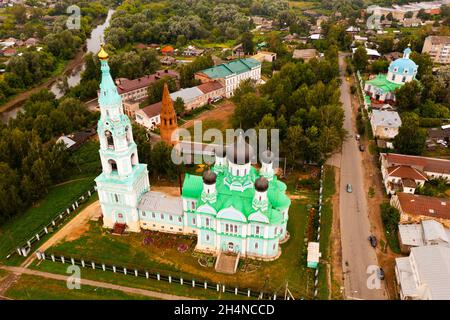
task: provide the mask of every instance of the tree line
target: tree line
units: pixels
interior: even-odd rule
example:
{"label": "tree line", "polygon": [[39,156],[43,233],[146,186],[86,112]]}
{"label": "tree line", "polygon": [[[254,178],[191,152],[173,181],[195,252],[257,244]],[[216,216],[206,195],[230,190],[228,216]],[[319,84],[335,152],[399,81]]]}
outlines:
{"label": "tree line", "polygon": [[91,127],[97,119],[97,114],[93,114],[86,110],[80,101],[72,98],[57,100],[53,94],[47,90],[43,90],[30,97],[24,105],[23,112],[19,113],[16,119],[10,119],[9,124],[0,124],[0,223],[5,221],[17,214],[46,195],[50,186],[55,183],[63,180],[66,175],[70,170],[71,164],[64,144],[55,142],[59,135],[81,130]]}

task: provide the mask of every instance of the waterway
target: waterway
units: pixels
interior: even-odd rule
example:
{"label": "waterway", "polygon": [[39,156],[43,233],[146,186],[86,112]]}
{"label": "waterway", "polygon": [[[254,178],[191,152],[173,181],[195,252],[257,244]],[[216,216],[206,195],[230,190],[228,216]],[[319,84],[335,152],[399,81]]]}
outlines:
{"label": "waterway", "polygon": [[[104,42],[104,35],[105,29],[109,27],[111,18],[115,10],[110,9],[105,20],[103,24],[99,25],[92,30],[90,37],[86,42],[86,53],[90,52],[96,54],[100,49],[101,44]],[[74,67],[75,68],[71,70],[70,74],[66,75],[67,79],[67,84],[69,88],[73,87],[79,84],[81,79],[81,75],[85,68],[84,62]],[[0,121],[6,123],[10,118],[14,118],[17,116],[18,112],[22,110],[22,104],[20,104],[0,114]],[[59,79],[53,83],[50,88],[50,91],[53,92],[58,99],[64,95],[64,91],[61,89],[62,79]]]}

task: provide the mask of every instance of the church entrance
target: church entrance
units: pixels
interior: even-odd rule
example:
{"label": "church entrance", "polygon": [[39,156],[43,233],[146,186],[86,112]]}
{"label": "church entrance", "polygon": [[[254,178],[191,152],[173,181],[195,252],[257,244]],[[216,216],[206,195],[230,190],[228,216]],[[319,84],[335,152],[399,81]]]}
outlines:
{"label": "church entrance", "polygon": [[126,223],[124,214],[119,212],[120,213],[116,213],[116,223],[123,224],[125,224]]}
{"label": "church entrance", "polygon": [[230,252],[234,252],[234,244],[231,242],[229,242],[228,245],[228,251]]}

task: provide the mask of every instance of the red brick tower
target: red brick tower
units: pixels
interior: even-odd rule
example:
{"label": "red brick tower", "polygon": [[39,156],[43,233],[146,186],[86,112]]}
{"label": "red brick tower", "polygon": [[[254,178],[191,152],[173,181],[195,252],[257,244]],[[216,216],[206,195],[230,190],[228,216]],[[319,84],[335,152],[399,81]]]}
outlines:
{"label": "red brick tower", "polygon": [[177,118],[176,113],[173,106],[173,102],[170,96],[168,87],[166,82],[164,85],[162,100],[162,104],[160,116],[161,120],[160,129],[160,134],[162,141],[164,141],[168,144],[174,145],[178,141],[178,137],[173,133],[178,129],[177,122]]}

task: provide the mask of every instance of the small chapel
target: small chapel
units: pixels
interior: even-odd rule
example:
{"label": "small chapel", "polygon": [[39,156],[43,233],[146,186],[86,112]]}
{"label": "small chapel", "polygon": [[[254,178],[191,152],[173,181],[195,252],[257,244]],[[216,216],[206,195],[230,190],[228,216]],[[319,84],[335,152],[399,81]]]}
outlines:
{"label": "small chapel", "polygon": [[[274,169],[274,155],[269,149],[260,154],[261,166],[259,170],[252,166],[252,160],[255,156],[254,151],[241,135],[231,144],[215,148],[215,161],[213,166],[201,175],[185,174],[180,197],[169,196],[163,193],[151,191],[148,174],[147,165],[139,162],[137,147],[134,141],[130,119],[124,113],[122,102],[110,73],[107,53],[102,46],[98,54],[101,64],[101,79],[99,96],[100,116],[98,127],[102,173],[95,179],[103,216],[104,228],[133,232],[148,230],[169,233],[195,235],[197,239],[195,250],[212,254],[219,257],[223,254],[235,256],[238,262],[240,256],[265,260],[274,260],[282,254],[280,244],[288,240],[289,236],[287,229],[291,201],[286,194],[286,185],[276,177]],[[167,86],[165,86],[161,114],[161,139],[172,145],[177,140],[175,131],[177,127],[176,116]]]}

